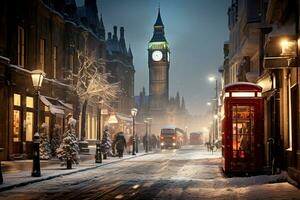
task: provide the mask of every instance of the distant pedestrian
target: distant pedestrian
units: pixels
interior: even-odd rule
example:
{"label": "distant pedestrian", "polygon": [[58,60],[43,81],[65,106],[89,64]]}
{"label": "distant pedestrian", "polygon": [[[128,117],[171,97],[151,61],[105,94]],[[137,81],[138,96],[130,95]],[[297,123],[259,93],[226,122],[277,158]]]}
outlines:
{"label": "distant pedestrian", "polygon": [[119,132],[119,134],[118,132],[115,138],[115,142],[114,142],[119,158],[123,157],[123,153],[125,148],[126,148],[127,144],[126,146],[126,140],[123,132]]}
{"label": "distant pedestrian", "polygon": [[147,147],[147,136],[146,133],[143,137],[143,145],[145,151]]}
{"label": "distant pedestrian", "polygon": [[151,137],[151,145],[154,150],[156,148],[157,140],[156,136],[153,134]]}

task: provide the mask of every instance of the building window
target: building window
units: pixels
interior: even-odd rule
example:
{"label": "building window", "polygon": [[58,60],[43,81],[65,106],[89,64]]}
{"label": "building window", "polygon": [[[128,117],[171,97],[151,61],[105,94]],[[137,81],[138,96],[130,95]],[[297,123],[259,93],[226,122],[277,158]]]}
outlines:
{"label": "building window", "polygon": [[57,49],[56,45],[53,49],[53,78],[56,79],[57,75]]}
{"label": "building window", "polygon": [[20,128],[21,127],[20,124],[21,120],[20,122],[20,111],[18,110],[14,110],[13,113],[13,140],[14,142],[18,142],[21,141]]}
{"label": "building window", "polygon": [[31,142],[33,137],[33,112],[26,112],[26,141]]}
{"label": "building window", "polygon": [[22,27],[18,26],[18,63],[16,63],[20,66],[24,67],[25,48],[25,44],[24,29]]}
{"label": "building window", "polygon": [[21,106],[21,95],[18,94],[14,94],[14,106]]}
{"label": "building window", "polygon": [[14,108],[13,113],[13,140],[14,142],[18,142],[21,141],[21,132],[20,134],[21,128],[21,110],[20,112],[21,106],[21,95],[15,93],[13,97]]}
{"label": "building window", "polygon": [[45,67],[45,41],[44,39],[40,39],[40,49],[39,53],[40,63],[40,69],[44,71]]}
{"label": "building window", "polygon": [[31,97],[27,96],[26,99],[26,107],[29,108],[34,108],[34,101],[33,97]]}

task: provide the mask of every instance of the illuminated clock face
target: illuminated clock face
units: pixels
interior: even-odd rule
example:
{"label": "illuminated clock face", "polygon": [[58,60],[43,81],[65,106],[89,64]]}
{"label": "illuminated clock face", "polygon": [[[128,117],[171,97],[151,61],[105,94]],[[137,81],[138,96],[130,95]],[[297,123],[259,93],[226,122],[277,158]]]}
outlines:
{"label": "illuminated clock face", "polygon": [[167,56],[168,63],[170,60],[170,53],[168,51]]}
{"label": "illuminated clock face", "polygon": [[163,57],[163,55],[161,51],[156,50],[156,52],[155,50],[152,54],[152,59],[155,61],[160,61]]}

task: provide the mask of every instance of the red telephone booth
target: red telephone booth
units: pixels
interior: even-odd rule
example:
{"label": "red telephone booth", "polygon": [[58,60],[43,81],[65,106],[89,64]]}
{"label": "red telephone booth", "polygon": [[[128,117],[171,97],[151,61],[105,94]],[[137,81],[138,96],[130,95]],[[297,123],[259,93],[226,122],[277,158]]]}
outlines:
{"label": "red telephone booth", "polygon": [[238,83],[227,85],[224,89],[224,117],[222,120],[222,143],[223,169],[225,173],[255,173],[262,170],[264,154],[263,141],[263,100],[261,96],[262,88],[256,84],[245,82],[238,82]]}

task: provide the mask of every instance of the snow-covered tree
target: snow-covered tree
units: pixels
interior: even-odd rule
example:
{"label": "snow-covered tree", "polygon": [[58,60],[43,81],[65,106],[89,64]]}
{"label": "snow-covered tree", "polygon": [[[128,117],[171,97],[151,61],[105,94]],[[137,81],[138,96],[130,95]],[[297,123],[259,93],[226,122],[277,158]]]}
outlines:
{"label": "snow-covered tree", "polygon": [[73,88],[76,94],[79,98],[81,105],[81,137],[81,141],[85,139],[86,110],[89,102],[100,105],[101,104],[107,107],[110,107],[110,102],[116,98],[120,90],[119,87],[119,83],[110,83],[108,80],[111,74],[104,73],[105,69],[105,61],[103,58],[99,58],[93,50],[90,54],[87,50],[87,35],[84,35],[85,41],[85,51],[77,51],[77,56],[79,64],[78,70],[71,72],[69,77],[73,85]]}
{"label": "snow-covered tree", "polygon": [[110,134],[107,128],[104,129],[106,130],[104,130],[101,142],[101,152],[103,153],[104,157],[104,159],[106,159],[108,155],[112,155],[111,149],[112,145],[112,141],[110,137]]}
{"label": "snow-covered tree", "polygon": [[61,126],[57,124],[55,124],[53,129],[51,141],[51,146],[50,144],[52,156],[56,156],[56,151],[59,147],[61,142],[61,137],[60,133],[61,129]]}
{"label": "snow-covered tree", "polygon": [[68,127],[63,139],[63,140],[60,146],[56,151],[57,156],[60,160],[62,165],[67,165],[68,170],[70,167],[71,169],[72,164],[78,164],[79,162],[79,149],[77,140],[75,132],[76,121],[75,119],[71,117],[68,122]]}
{"label": "snow-covered tree", "polygon": [[44,122],[41,126],[40,137],[40,144],[39,148],[40,152],[40,159],[42,159],[46,160],[51,158],[51,151],[49,139],[47,129],[48,125],[45,123]]}

